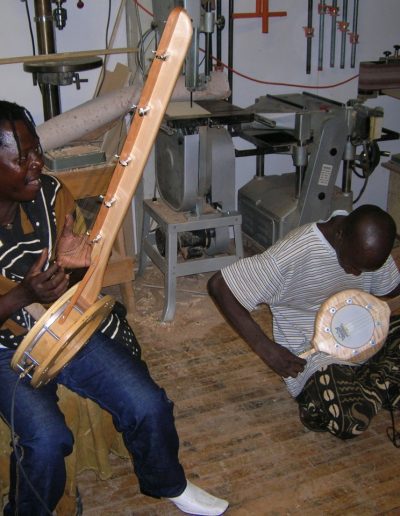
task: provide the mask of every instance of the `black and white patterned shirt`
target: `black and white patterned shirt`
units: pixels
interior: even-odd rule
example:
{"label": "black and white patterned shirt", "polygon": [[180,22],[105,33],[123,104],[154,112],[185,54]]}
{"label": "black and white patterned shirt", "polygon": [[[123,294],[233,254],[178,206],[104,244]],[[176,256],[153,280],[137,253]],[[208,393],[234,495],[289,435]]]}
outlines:
{"label": "black and white patterned shirt", "polygon": [[[48,248],[50,260],[54,253],[58,230],[64,223],[66,213],[74,210],[74,202],[71,195],[64,185],[55,177],[41,174],[42,187],[34,201],[20,203],[20,208],[11,227],[0,227],[0,274],[12,281],[20,282],[30,268],[36,261],[44,248]],[[125,319],[126,311],[122,305],[117,304],[116,308],[101,326],[99,330],[106,334],[112,339],[117,339],[129,347],[134,355],[140,355],[140,348],[130,327]],[[23,335],[16,335],[9,329],[3,326],[0,330],[0,348],[16,348],[23,339]],[[28,311],[23,308],[14,313],[10,319],[29,331],[32,327],[35,321]],[[44,267],[46,269],[49,265],[49,260]]]}

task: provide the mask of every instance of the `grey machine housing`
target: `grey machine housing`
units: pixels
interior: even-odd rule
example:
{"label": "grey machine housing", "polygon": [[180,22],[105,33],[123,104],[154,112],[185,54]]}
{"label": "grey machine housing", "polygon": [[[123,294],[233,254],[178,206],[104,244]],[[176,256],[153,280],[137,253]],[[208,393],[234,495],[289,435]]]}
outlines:
{"label": "grey machine housing", "polygon": [[[365,150],[369,144],[382,136],[383,112],[381,108],[367,108],[357,101],[350,102],[346,105],[307,93],[260,97],[249,109],[255,113],[256,122],[241,128],[236,134],[255,144],[261,154],[255,177],[238,191],[238,209],[242,216],[242,231],[263,248],[267,248],[293,229],[306,223],[328,219],[334,210],[352,211],[353,199],[351,187],[351,176],[356,158],[356,149],[360,144]],[[264,154],[288,153],[292,155],[295,172],[271,175],[264,175]],[[269,116],[277,113],[294,113],[294,126],[281,128]],[[343,172],[341,186],[337,185],[340,166],[343,161]],[[372,166],[365,165],[366,178],[372,171]]]}

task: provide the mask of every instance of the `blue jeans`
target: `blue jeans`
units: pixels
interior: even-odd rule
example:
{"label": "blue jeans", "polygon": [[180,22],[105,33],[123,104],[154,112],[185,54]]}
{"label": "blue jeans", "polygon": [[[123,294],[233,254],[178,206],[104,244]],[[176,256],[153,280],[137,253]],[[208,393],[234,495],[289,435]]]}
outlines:
{"label": "blue jeans", "polygon": [[[185,474],[178,460],[179,441],[173,418],[173,404],[162,389],[153,381],[144,362],[134,358],[125,347],[97,332],[60,373],[49,384],[34,390],[26,378],[20,381],[15,390],[14,425],[17,442],[17,453],[21,460],[23,471],[19,471],[13,451],[11,458],[11,481],[9,502],[4,511],[4,515],[37,516],[48,514],[26,481],[25,474],[50,512],[54,510],[63,493],[66,479],[64,459],[73,449],[73,437],[57,404],[57,384],[61,384],[82,396],[96,402],[111,414],[116,429],[122,433],[125,445],[133,457],[135,472],[139,480],[141,492],[154,497],[174,497],[182,493],[186,486]],[[11,420],[12,398],[18,376],[9,366],[14,351],[0,348],[0,412],[9,424]]]}

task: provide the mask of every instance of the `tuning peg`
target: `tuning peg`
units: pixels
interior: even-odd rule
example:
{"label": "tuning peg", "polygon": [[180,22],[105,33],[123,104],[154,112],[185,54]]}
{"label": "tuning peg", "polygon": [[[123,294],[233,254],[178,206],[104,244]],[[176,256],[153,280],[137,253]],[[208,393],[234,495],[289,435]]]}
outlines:
{"label": "tuning peg", "polygon": [[391,55],[391,52],[389,51],[384,51],[383,54],[385,56],[386,64],[389,60],[389,56]]}

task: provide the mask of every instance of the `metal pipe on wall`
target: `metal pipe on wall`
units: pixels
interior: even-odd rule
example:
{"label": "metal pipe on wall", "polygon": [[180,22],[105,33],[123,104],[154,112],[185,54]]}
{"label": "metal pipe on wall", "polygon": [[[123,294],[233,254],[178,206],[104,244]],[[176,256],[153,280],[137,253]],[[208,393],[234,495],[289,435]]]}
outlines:
{"label": "metal pipe on wall", "polygon": [[332,0],[331,13],[332,18],[331,21],[331,36],[330,59],[330,67],[334,67],[335,65],[335,61],[336,39],[336,22],[338,10],[337,5],[337,0]]}
{"label": "metal pipe on wall", "polygon": [[212,15],[211,17],[212,11],[212,7],[210,2],[207,2],[205,9],[205,13],[204,17],[206,26],[204,27],[205,33],[205,57],[204,72],[206,77],[210,76],[212,69],[212,35],[214,27],[210,26],[213,20]]}
{"label": "metal pipe on wall", "polygon": [[[35,17],[37,36],[38,49],[40,54],[51,54],[56,52],[53,19],[51,5],[51,0],[35,0],[34,6],[35,10]],[[61,113],[60,95],[59,86],[41,83],[40,86],[42,97],[44,115],[44,119],[47,120]]]}
{"label": "metal pipe on wall", "polygon": [[222,14],[221,11],[221,0],[217,0],[216,13],[217,24],[216,39],[216,50],[217,64],[217,68],[220,66],[222,58],[222,29],[220,26],[220,22]]}
{"label": "metal pipe on wall", "polygon": [[358,43],[358,14],[359,4],[358,0],[354,0],[353,9],[353,20],[351,37],[350,42],[351,40],[351,68],[355,68],[356,52],[356,47]]}
{"label": "metal pipe on wall", "polygon": [[306,32],[307,43],[306,50],[306,73],[309,74],[311,73],[311,64],[312,50],[313,26],[313,0],[308,0],[307,23],[307,27],[305,28]]}
{"label": "metal pipe on wall", "polygon": [[341,29],[342,33],[341,40],[341,49],[340,64],[340,68],[344,68],[345,66],[345,59],[346,39],[346,35],[348,28],[348,22],[347,18],[348,14],[348,0],[343,0],[342,16]]}
{"label": "metal pipe on wall", "polygon": [[318,69],[319,71],[323,70],[323,64],[324,42],[324,35],[325,15],[325,11],[326,7],[325,0],[321,0],[321,1],[318,7],[319,9],[319,17],[320,15],[319,24],[319,36],[318,59]]}
{"label": "metal pipe on wall", "polygon": [[228,81],[231,92],[231,94],[227,100],[232,103],[233,83],[233,71],[232,73],[233,67],[233,22],[234,4],[234,0],[229,0],[229,13],[228,36]]}

